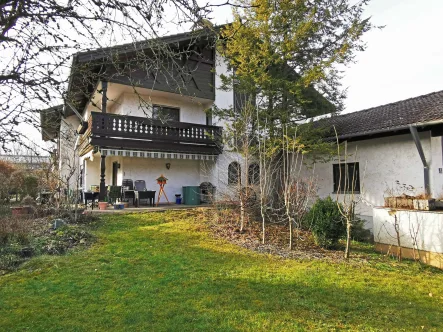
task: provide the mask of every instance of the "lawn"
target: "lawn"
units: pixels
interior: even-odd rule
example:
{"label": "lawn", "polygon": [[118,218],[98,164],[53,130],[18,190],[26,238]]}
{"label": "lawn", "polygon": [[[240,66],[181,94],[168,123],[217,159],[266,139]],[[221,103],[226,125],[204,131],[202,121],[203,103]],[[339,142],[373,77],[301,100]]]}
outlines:
{"label": "lawn", "polygon": [[316,261],[286,260],[252,252],[212,237],[198,215],[191,211],[170,211],[145,214],[119,215],[105,215],[95,231],[98,241],[88,250],[76,251],[64,256],[42,256],[30,260],[17,272],[0,277],[0,330],[63,331],[67,330],[84,331],[126,330],[137,331],[179,331],[212,330],[226,331],[249,330],[283,331],[312,330],[412,330],[443,330],[443,272],[410,263],[397,264],[393,262],[347,264]]}

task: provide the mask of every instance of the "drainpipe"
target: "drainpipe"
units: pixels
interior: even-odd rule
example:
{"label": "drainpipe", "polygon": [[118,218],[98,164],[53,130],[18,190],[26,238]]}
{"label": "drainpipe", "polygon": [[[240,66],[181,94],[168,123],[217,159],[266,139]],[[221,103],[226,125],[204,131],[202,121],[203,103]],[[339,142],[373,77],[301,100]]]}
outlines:
{"label": "drainpipe", "polygon": [[409,128],[414,141],[418,152],[420,157],[423,164],[424,172],[424,182],[425,192],[428,196],[430,193],[430,185],[429,168],[428,164],[426,160],[420,140],[418,134],[416,126],[412,125],[409,125]]}

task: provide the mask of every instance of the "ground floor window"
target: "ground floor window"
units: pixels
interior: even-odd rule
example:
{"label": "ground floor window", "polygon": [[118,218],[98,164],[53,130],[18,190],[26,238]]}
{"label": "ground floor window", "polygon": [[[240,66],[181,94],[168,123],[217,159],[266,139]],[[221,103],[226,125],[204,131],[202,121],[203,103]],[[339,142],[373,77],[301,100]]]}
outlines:
{"label": "ground floor window", "polygon": [[333,164],[333,175],[334,185],[333,183],[334,188],[333,189],[335,193],[343,193],[350,192],[354,191],[356,193],[360,193],[360,182],[359,165],[358,161],[353,163]]}

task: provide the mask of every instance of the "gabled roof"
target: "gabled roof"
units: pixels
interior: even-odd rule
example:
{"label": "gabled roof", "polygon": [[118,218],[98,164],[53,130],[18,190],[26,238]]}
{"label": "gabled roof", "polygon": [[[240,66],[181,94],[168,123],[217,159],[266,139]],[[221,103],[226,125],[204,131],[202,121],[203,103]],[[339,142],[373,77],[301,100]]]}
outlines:
{"label": "gabled roof", "polygon": [[344,139],[360,137],[405,130],[412,124],[420,126],[427,126],[432,125],[439,121],[443,121],[443,91],[439,91],[428,94],[372,108],[360,111],[332,117],[318,121],[316,126],[321,125],[328,129],[331,136],[335,136],[333,129],[334,125],[340,139]]}
{"label": "gabled roof", "polygon": [[[165,50],[183,48],[187,49],[188,45],[208,44],[210,39],[215,37],[216,33],[222,26],[198,29],[193,31],[187,32],[141,41],[81,52],[74,54],[71,67],[71,75],[68,87],[68,99],[81,113],[97,86],[98,81],[104,78],[108,80],[111,73],[105,73],[107,67],[112,68],[117,57],[122,57],[122,63],[129,63],[128,59],[132,57],[136,58],[135,52],[145,52],[146,54],[150,51],[155,50],[160,52]],[[141,80],[131,67],[129,75],[133,80],[137,81]],[[197,95],[197,97],[208,98],[213,98],[212,94],[208,97],[203,91],[201,95]],[[71,109],[67,108],[65,116],[73,115]],[[184,90],[191,89],[191,85],[185,85],[180,87]],[[152,89],[152,84],[147,87]],[[157,88],[160,84],[156,84]]]}
{"label": "gabled roof", "polygon": [[222,25],[209,28],[201,29],[159,37],[141,41],[123,44],[81,52],[75,53],[76,61],[81,62],[86,62],[95,60],[111,55],[115,52],[122,54],[126,52],[132,52],[140,50],[147,49],[161,45],[174,44],[200,38],[208,38],[215,35],[224,25]]}

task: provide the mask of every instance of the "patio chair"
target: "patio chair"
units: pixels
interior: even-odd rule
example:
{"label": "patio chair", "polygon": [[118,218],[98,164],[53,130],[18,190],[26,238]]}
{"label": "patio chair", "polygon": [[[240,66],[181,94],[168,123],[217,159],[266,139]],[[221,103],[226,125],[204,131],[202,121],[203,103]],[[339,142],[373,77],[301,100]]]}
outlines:
{"label": "patio chair", "polygon": [[132,199],[133,203],[134,206],[135,204],[135,194],[133,180],[131,179],[123,179],[122,183],[123,191],[123,200],[129,202],[129,199]]}
{"label": "patio chair", "polygon": [[136,180],[135,183],[135,190],[137,191],[138,197],[137,204],[135,205],[139,206],[141,200],[149,200],[149,205],[154,206],[155,195],[156,191],[148,191],[146,188],[146,184],[144,180]]}
{"label": "patio chair", "polygon": [[108,195],[109,197],[110,203],[114,203],[118,201],[121,201],[122,197],[122,186],[109,186],[109,191]]}

